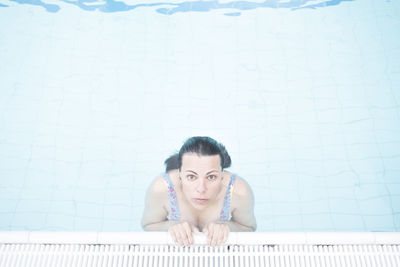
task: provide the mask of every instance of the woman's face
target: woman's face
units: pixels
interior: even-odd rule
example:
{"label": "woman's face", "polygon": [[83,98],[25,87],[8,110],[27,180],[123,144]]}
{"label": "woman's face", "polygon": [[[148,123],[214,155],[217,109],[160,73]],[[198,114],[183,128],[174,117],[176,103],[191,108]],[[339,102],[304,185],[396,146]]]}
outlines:
{"label": "woman's face", "polygon": [[219,155],[205,156],[200,156],[195,153],[185,153],[182,157],[182,164],[180,172],[182,187],[182,191],[187,201],[196,209],[201,210],[208,206],[207,205],[215,200],[222,187],[222,175],[221,160]]}

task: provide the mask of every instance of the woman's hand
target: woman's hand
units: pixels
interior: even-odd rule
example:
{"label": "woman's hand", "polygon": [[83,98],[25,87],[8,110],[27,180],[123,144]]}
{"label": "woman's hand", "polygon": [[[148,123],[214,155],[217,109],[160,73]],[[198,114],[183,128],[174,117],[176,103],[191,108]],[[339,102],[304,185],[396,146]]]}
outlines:
{"label": "woman's hand", "polygon": [[168,231],[171,235],[174,242],[182,246],[189,246],[193,244],[194,244],[194,240],[192,232],[193,233],[198,233],[199,229],[190,223],[186,221],[185,221],[175,224],[170,227]]}
{"label": "woman's hand", "polygon": [[228,226],[222,223],[214,222],[210,222],[203,228],[203,232],[204,232],[207,238],[207,244],[213,246],[217,246],[222,244],[226,242],[228,238],[230,230]]}

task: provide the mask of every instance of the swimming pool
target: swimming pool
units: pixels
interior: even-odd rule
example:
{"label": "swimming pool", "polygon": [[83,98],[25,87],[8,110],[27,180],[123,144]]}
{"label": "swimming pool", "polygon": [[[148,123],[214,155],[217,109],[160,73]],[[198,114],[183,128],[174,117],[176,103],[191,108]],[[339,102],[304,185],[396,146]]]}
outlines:
{"label": "swimming pool", "polygon": [[0,231],[141,231],[140,220],[144,202],[144,192],[151,180],[163,170],[162,162],[191,135],[208,135],[222,142],[232,157],[232,171],[245,178],[253,188],[256,200],[255,208],[259,231],[400,231],[400,6],[398,1],[371,0],[363,1],[145,1],[96,1],[4,0],[0,5],[0,40]]}

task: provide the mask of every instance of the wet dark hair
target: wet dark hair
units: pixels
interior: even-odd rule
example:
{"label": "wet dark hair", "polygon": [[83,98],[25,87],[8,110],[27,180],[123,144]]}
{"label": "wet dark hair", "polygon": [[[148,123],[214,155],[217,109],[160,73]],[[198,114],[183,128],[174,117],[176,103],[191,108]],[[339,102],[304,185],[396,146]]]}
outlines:
{"label": "wet dark hair", "polygon": [[165,172],[167,172],[171,170],[178,169],[179,169],[179,154],[178,152],[172,155],[164,161],[164,166],[165,164],[166,168]]}
{"label": "wet dark hair", "polygon": [[190,138],[186,140],[180,150],[176,153],[167,158],[164,163],[166,167],[166,172],[175,169],[180,169],[182,165],[182,160],[183,154],[188,153],[196,153],[203,156],[220,155],[221,161],[221,165],[222,169],[229,168],[231,165],[231,159],[225,147],[220,143],[213,139],[209,137],[203,136],[196,136]]}

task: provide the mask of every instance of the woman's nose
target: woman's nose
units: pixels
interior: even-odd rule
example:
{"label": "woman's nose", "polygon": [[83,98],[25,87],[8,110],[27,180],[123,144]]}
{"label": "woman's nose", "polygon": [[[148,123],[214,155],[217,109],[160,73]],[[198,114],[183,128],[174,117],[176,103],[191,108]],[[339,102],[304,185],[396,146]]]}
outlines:
{"label": "woman's nose", "polygon": [[197,190],[200,194],[201,193],[206,191],[206,187],[205,180],[203,179],[199,179],[199,181],[197,186]]}

